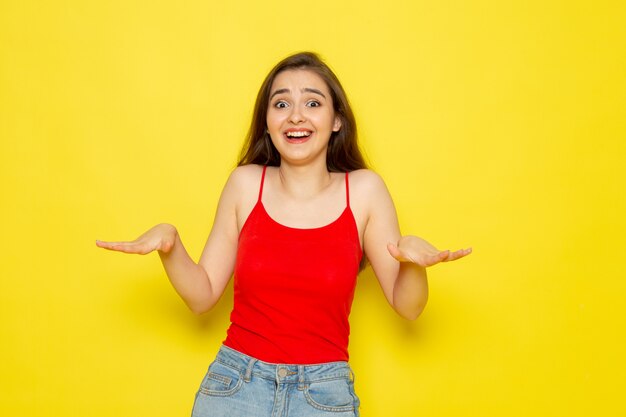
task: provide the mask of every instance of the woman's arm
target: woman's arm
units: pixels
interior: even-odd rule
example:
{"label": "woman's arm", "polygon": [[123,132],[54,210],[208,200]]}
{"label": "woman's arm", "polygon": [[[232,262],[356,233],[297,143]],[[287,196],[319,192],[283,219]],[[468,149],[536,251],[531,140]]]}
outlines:
{"label": "woman's arm", "polygon": [[243,193],[238,189],[241,185],[236,169],[227,182],[220,198],[213,226],[199,262],[195,264],[186,250],[175,227],[169,224],[158,224],[133,241],[125,242],[95,242],[99,247],[120,252],[138,254],[146,254],[156,250],[159,254],[167,275],[175,290],[194,313],[200,314],[209,310],[215,305],[221,296],[233,272],[236,255],[238,234],[236,211],[238,196]]}
{"label": "woman's arm", "polygon": [[395,311],[403,317],[412,320],[416,319],[424,309],[428,298],[428,286],[426,268],[441,262],[458,259],[469,254],[472,249],[460,250],[455,252],[445,251],[440,251],[424,240],[416,236],[401,236],[396,211],[391,197],[382,179],[375,173],[368,171],[362,174],[365,187],[368,195],[366,208],[367,220],[364,231],[364,247],[365,253],[379,281],[386,298]]}

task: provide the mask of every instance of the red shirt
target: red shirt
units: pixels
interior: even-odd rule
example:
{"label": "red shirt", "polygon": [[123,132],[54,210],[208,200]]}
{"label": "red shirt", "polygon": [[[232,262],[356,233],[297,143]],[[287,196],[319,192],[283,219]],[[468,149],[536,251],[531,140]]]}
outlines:
{"label": "red shirt", "polygon": [[266,170],[264,166],[258,200],[240,232],[234,276],[234,305],[225,345],[264,362],[288,364],[309,364],[348,360],[349,317],[362,253],[356,223],[350,207],[348,173],[346,173],[346,208],[336,220],[326,226],[308,229],[291,228],[274,221],[267,213],[261,201]]}

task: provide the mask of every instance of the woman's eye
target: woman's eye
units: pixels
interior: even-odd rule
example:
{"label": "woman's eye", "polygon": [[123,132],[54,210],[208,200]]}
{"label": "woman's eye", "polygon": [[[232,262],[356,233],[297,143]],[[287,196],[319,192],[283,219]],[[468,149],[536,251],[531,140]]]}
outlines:
{"label": "woman's eye", "polygon": [[319,107],[320,105],[321,104],[317,101],[311,101],[307,103],[307,106],[310,107]]}
{"label": "woman's eye", "polygon": [[274,106],[277,108],[284,108],[288,107],[288,104],[286,102],[282,101],[277,101]]}

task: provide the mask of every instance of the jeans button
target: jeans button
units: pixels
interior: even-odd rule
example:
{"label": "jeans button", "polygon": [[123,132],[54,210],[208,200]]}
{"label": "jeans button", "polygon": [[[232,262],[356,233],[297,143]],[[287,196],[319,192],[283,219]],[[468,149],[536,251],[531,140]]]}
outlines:
{"label": "jeans button", "polygon": [[288,373],[287,369],[283,368],[280,368],[278,371],[278,376],[282,378],[286,377]]}

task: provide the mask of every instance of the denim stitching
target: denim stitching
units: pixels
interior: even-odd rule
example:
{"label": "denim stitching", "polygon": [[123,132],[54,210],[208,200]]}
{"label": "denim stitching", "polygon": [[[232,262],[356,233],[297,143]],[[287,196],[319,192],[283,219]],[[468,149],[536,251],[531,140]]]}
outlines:
{"label": "denim stitching", "polygon": [[[352,395],[352,389],[349,389],[351,396],[353,400],[353,405],[337,406],[330,406],[321,404],[316,402],[311,396],[309,392],[309,384],[306,384],[304,391],[304,395],[307,402],[308,403],[315,408],[325,411],[338,412],[354,411],[355,409],[354,399],[354,395]],[[342,379],[334,378],[340,380]]]}
{"label": "denim stitching", "polygon": [[232,378],[225,376],[212,372],[209,371],[207,374],[207,378],[208,378],[221,383],[228,387],[232,381]]}

